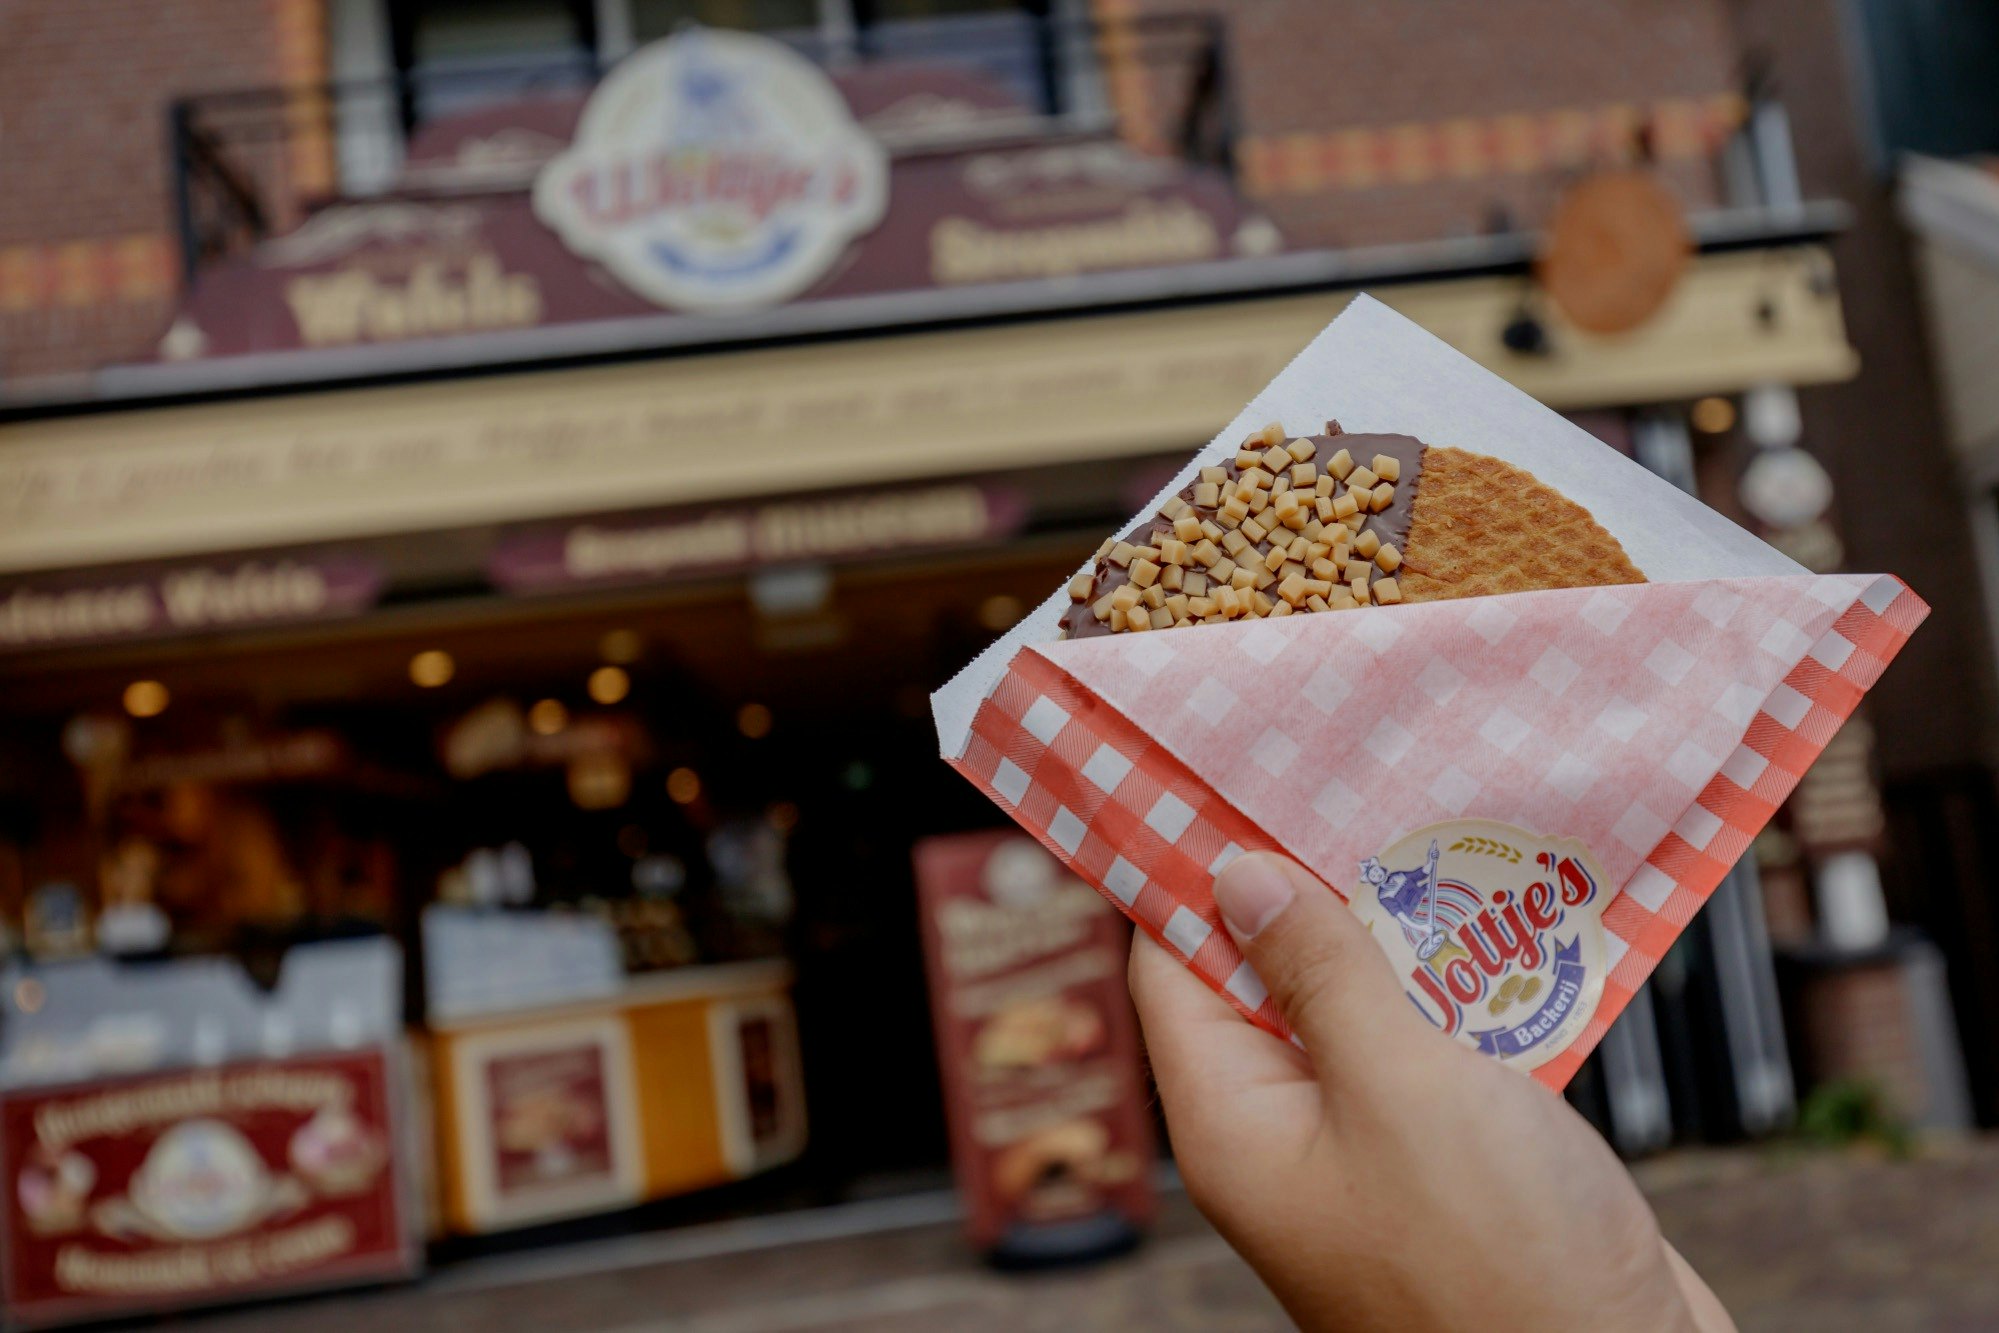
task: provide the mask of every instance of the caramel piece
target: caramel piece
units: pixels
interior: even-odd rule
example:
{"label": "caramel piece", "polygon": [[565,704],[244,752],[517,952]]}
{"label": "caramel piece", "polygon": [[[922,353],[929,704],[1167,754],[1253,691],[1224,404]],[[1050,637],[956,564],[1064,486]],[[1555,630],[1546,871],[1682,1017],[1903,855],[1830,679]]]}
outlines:
{"label": "caramel piece", "polygon": [[1273,572],[1279,569],[1287,560],[1287,552],[1283,546],[1273,546],[1271,550],[1263,556],[1262,561],[1264,568]]}
{"label": "caramel piece", "polygon": [[1139,549],[1127,542],[1118,541],[1107,555],[1109,562],[1122,568],[1128,566],[1137,555]]}
{"label": "caramel piece", "polygon": [[1329,603],[1319,595],[1315,594],[1308,598],[1305,604],[1310,611],[1323,613],[1331,609]]}
{"label": "caramel piece", "polygon": [[1279,601],[1275,603],[1269,614],[1270,619],[1293,614],[1294,607],[1287,602]]}
{"label": "caramel piece", "polygon": [[1096,601],[1092,606],[1092,613],[1099,622],[1105,622],[1110,620],[1114,611],[1113,602],[1113,594],[1107,593]]}
{"label": "caramel piece", "polygon": [[1255,591],[1250,594],[1252,613],[1259,617],[1267,617],[1272,613],[1275,603],[1261,591]]}
{"label": "caramel piece", "polygon": [[1355,466],[1349,451],[1341,447],[1327,463],[1327,471],[1341,481],[1346,481]]}
{"label": "caramel piece", "polygon": [[1200,521],[1191,514],[1186,514],[1177,519],[1174,526],[1174,539],[1190,544],[1198,542],[1202,536]]}
{"label": "caramel piece", "polygon": [[1249,505],[1238,496],[1226,502],[1218,512],[1216,521],[1226,528],[1237,527],[1250,513]]}
{"label": "caramel piece", "polygon": [[1204,539],[1193,548],[1193,557],[1196,563],[1204,567],[1212,567],[1224,557],[1213,541]]}
{"label": "caramel piece", "polygon": [[1114,590],[1111,596],[1113,610],[1120,612],[1126,611],[1138,604],[1141,589],[1128,583]]}
{"label": "caramel piece", "polygon": [[1240,595],[1234,588],[1223,588],[1217,594],[1214,600],[1219,614],[1232,618],[1241,614],[1242,606]]}
{"label": "caramel piece", "polygon": [[1180,591],[1183,587],[1186,574],[1185,569],[1179,565],[1169,565],[1163,570],[1159,586],[1163,587],[1169,593]]}
{"label": "caramel piece", "polygon": [[1360,604],[1346,585],[1337,586],[1328,599],[1330,610],[1347,610],[1357,608]]}
{"label": "caramel piece", "polygon": [[1161,567],[1148,558],[1140,558],[1133,561],[1129,568],[1131,583],[1142,589],[1152,586],[1158,579]]}
{"label": "caramel piece", "polygon": [[1276,575],[1264,567],[1259,565],[1252,568],[1253,580],[1253,587],[1260,591],[1265,589],[1277,582]]}
{"label": "caramel piece", "polygon": [[1399,550],[1391,544],[1383,544],[1379,548],[1374,558],[1380,569],[1387,573],[1391,573],[1397,569],[1402,561]]}
{"label": "caramel piece", "polygon": [[1215,599],[1205,596],[1190,597],[1188,607],[1190,617],[1197,617],[1204,618],[1215,613]]}
{"label": "caramel piece", "polygon": [[1248,498],[1249,512],[1253,515],[1261,514],[1269,504],[1271,498],[1270,493],[1258,489]]}
{"label": "caramel piece", "polygon": [[1372,593],[1377,603],[1385,605],[1396,604],[1402,602],[1402,595],[1397,581],[1392,578],[1384,578],[1373,582]]}
{"label": "caramel piece", "polygon": [[1176,622],[1186,619],[1189,613],[1190,598],[1184,594],[1176,594],[1166,598],[1165,605],[1174,618]]}
{"label": "caramel piece", "polygon": [[1239,471],[1256,466],[1260,456],[1257,450],[1246,448],[1238,451],[1234,460]]}
{"label": "caramel piece", "polygon": [[1252,517],[1244,522],[1238,531],[1249,543],[1260,543],[1268,536],[1268,530],[1258,518]]}
{"label": "caramel piece", "polygon": [[1371,512],[1378,513],[1387,510],[1394,500],[1394,488],[1392,484],[1385,482],[1380,482],[1373,488],[1372,495]]}
{"label": "caramel piece", "polygon": [[1313,561],[1310,567],[1314,576],[1320,579],[1331,581],[1337,580],[1339,569],[1335,562],[1327,558],[1320,558]]}
{"label": "caramel piece", "polygon": [[1360,532],[1352,544],[1354,552],[1366,560],[1372,560],[1381,548],[1380,536],[1372,530]]}
{"label": "caramel piece", "polygon": [[1094,587],[1094,575],[1086,571],[1076,575],[1069,584],[1069,592],[1072,602],[1079,603],[1089,601]]}
{"label": "caramel piece", "polygon": [[1278,445],[1274,445],[1262,454],[1262,463],[1273,475],[1291,464],[1292,460],[1287,450]]}
{"label": "caramel piece", "polygon": [[1316,444],[1308,437],[1298,437],[1290,441],[1286,447],[1292,458],[1298,463],[1302,463],[1312,460],[1316,454]]}
{"label": "caramel piece", "polygon": [[1314,508],[1317,516],[1322,522],[1332,522],[1338,517],[1335,506],[1336,502],[1330,497],[1320,494],[1316,499]]}
{"label": "caramel piece", "polygon": [[1287,556],[1291,560],[1303,563],[1307,562],[1310,540],[1301,535],[1291,537],[1286,546]]}
{"label": "caramel piece", "polygon": [[1221,557],[1210,566],[1208,571],[1211,581],[1217,584],[1229,582],[1236,568],[1234,561],[1227,557]]}
{"label": "caramel piece", "polygon": [[1150,610],[1150,628],[1155,630],[1171,628],[1174,623],[1171,613],[1162,606]]}
{"label": "caramel piece", "polygon": [[1194,487],[1195,503],[1199,507],[1212,510],[1220,504],[1219,486],[1211,482],[1201,482]]}
{"label": "caramel piece", "polygon": [[1227,534],[1221,544],[1224,551],[1233,558],[1240,559],[1243,551],[1249,548],[1251,541],[1238,529]]}
{"label": "caramel piece", "polygon": [[1381,480],[1393,483],[1400,480],[1400,460],[1392,455],[1384,454],[1376,454],[1372,462],[1372,470]]}
{"label": "caramel piece", "polygon": [[1189,507],[1186,501],[1176,495],[1169,498],[1167,502],[1161,507],[1160,513],[1169,520],[1174,519],[1188,511]]}
{"label": "caramel piece", "polygon": [[1353,492],[1350,491],[1336,498],[1332,504],[1332,513],[1335,518],[1343,520],[1352,516],[1358,511],[1359,503]]}
{"label": "caramel piece", "polygon": [[1169,566],[1186,566],[1191,560],[1188,545],[1184,542],[1176,539],[1165,539],[1160,544],[1160,563]]}
{"label": "caramel piece", "polygon": [[1206,466],[1201,469],[1199,475],[1199,482],[1210,483],[1220,486],[1228,481],[1228,474],[1225,468],[1218,466]]}
{"label": "caramel piece", "polygon": [[1377,483],[1379,479],[1376,474],[1366,467],[1358,467],[1344,479],[1349,488],[1355,492],[1371,490]]}
{"label": "caramel piece", "polygon": [[1255,573],[1252,569],[1245,567],[1237,567],[1230,577],[1231,585],[1238,590],[1253,588],[1255,583]]}
{"label": "caramel piece", "polygon": [[1151,630],[1151,613],[1149,609],[1135,605],[1124,612],[1125,624],[1127,629],[1133,631]]}
{"label": "caramel piece", "polygon": [[1211,541],[1219,542],[1224,534],[1224,529],[1211,520],[1204,519],[1200,525],[1202,535]]}
{"label": "caramel piece", "polygon": [[1293,465],[1290,471],[1290,482],[1295,489],[1315,485],[1318,474],[1315,464],[1308,462],[1301,462]]}
{"label": "caramel piece", "polygon": [[1287,435],[1281,423],[1273,421],[1265,425],[1255,439],[1262,445],[1274,447],[1283,443]]}
{"label": "caramel piece", "polygon": [[1322,473],[1314,484],[1315,493],[1320,497],[1331,498],[1337,485],[1336,479],[1329,473]]}

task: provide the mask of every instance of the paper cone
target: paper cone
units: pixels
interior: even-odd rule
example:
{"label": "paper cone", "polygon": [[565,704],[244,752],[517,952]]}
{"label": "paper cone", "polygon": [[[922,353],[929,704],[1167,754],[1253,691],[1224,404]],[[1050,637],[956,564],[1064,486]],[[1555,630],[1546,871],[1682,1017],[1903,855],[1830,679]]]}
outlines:
{"label": "paper cone", "polygon": [[[936,697],[944,756],[1052,851],[1256,1023],[1287,1036],[1262,986],[1220,926],[1210,889],[1218,868],[1246,849],[1278,849],[1300,860],[1349,900],[1394,961],[1416,1006],[1456,1038],[1513,1062],[1554,1088],[1562,1087],[1928,610],[1892,576],[1811,576],[1655,478],[1610,470],[1630,463],[1532,403],[1530,416],[1488,452],[1537,457],[1540,477],[1593,509],[1657,581],[1340,612],[1055,642],[1052,602]],[[1266,396],[1306,391],[1324,415],[1342,416],[1342,355],[1373,360],[1400,341],[1399,369],[1457,404],[1452,436],[1374,418],[1356,429],[1409,429],[1432,442],[1487,447],[1475,432],[1519,408],[1515,392],[1375,306],[1336,322]],[[1193,466],[1260,424],[1255,404]]]}

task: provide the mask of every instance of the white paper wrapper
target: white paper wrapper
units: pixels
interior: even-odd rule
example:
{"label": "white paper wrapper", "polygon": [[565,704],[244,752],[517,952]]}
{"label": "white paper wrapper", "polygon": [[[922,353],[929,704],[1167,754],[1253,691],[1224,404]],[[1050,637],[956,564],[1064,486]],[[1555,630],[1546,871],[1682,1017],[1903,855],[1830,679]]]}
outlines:
{"label": "white paper wrapper", "polygon": [[1132,520],[1135,525],[1269,420],[1306,435],[1336,418],[1348,432],[1398,433],[1491,455],[1525,469],[1590,510],[1648,578],[1641,585],[1517,594],[1057,642],[1067,590],[1059,590],[932,698],[943,756],[1253,1020],[1281,1033],[1283,1025],[1219,924],[1209,891],[1215,869],[1245,847],[1272,847],[1296,856],[1349,899],[1402,972],[1413,1001],[1443,1029],[1560,1086],[1928,609],[1892,577],[1814,575],[1371,299],[1360,297]]}

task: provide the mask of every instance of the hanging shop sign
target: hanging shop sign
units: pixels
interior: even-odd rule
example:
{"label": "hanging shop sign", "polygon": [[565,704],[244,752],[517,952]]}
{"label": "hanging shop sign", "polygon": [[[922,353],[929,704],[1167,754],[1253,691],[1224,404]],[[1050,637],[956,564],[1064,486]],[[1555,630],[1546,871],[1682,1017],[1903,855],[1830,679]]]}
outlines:
{"label": "hanging shop sign", "polygon": [[548,164],[534,183],[534,210],[577,254],[600,261],[632,289],[666,307],[700,312],[754,308],[789,299],[823,275],[848,243],[880,222],[889,194],[887,156],[880,144],[857,126],[839,92],[818,68],[776,40],[745,33],[696,29],[634,53],[597,87],[585,108],[572,145]]}
{"label": "hanging shop sign", "polygon": [[1011,831],[926,838],[915,849],[918,896],[953,1160],[973,1245],[1005,1257],[1046,1260],[1074,1250],[1099,1250],[1128,1241],[1151,1216],[1153,1141],[1138,1070],[1135,1025],[1124,986],[1127,933],[1106,903],[1034,841]]}
{"label": "hanging shop sign", "polygon": [[501,537],[488,561],[489,579],[507,592],[528,593],[712,576],[774,565],[847,561],[985,543],[1017,533],[1027,520],[1026,496],[1009,488],[969,481],[933,485],[877,488],[819,496],[681,508],[523,529]]}
{"label": "hanging shop sign", "polygon": [[416,1271],[412,1219],[399,1189],[394,1091],[386,1052],[372,1049],[8,1094],[0,1109],[0,1154],[4,1154],[6,1303],[11,1324],[43,1324],[200,1303],[255,1293],[404,1276]]}
{"label": "hanging shop sign", "polygon": [[286,555],[74,575],[52,575],[30,580],[0,581],[0,654],[335,618],[355,614],[375,604],[385,580],[380,564],[360,555],[320,556]]}

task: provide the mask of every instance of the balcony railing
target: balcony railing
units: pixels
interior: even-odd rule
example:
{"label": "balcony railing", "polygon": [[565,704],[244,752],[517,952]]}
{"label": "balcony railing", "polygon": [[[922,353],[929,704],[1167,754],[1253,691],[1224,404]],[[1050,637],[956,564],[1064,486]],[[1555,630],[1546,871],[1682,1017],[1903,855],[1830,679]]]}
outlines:
{"label": "balcony railing", "polygon": [[[180,100],[171,109],[171,138],[183,263],[190,276],[204,263],[291,229],[316,208],[335,199],[406,197],[524,188],[539,160],[532,147],[445,170],[411,159],[426,129],[471,112],[503,106],[583,100],[606,68],[587,56],[567,52],[544,60],[407,72],[388,79],[213,94]],[[1233,171],[1235,136],[1222,27],[1214,15],[1163,16],[1113,22],[1076,22],[1016,13],[985,17],[883,25],[837,45],[818,32],[772,34],[836,76],[862,80],[895,66],[951,70],[976,77],[981,87],[999,94],[942,116],[870,125],[895,155],[958,150],[986,143],[1112,134],[1147,150]]]}

